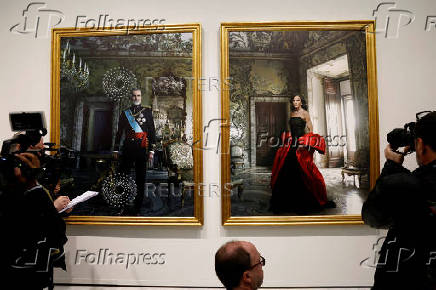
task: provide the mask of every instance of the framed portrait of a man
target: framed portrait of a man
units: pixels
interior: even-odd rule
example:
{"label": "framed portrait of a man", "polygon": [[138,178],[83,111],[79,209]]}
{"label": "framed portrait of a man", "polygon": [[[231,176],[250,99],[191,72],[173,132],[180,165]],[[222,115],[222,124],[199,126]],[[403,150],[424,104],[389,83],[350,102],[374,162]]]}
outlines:
{"label": "framed portrait of a man", "polygon": [[[66,223],[77,224],[143,225],[201,225],[203,220],[202,198],[195,185],[202,182],[202,159],[201,150],[195,150],[201,139],[201,93],[196,84],[201,74],[201,29],[199,24],[184,24],[137,27],[113,27],[90,29],[61,28],[52,30],[51,141],[60,145],[62,164],[59,172],[52,180],[53,185],[59,184],[62,195],[68,195],[71,200],[78,197],[79,201],[74,207]],[[95,196],[85,201],[79,197],[86,192],[91,192]]]}
{"label": "framed portrait of a man", "polygon": [[226,122],[221,131],[222,136],[221,151],[222,219],[223,225],[285,225],[308,224],[362,224],[360,213],[362,205],[379,174],[378,123],[374,21],[340,21],[333,22],[222,23],[221,31],[222,120]]}

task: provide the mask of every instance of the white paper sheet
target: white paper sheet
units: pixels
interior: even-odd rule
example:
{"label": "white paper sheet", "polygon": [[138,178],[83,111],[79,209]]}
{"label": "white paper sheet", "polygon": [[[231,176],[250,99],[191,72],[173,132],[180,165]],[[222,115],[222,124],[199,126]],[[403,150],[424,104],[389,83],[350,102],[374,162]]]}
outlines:
{"label": "white paper sheet", "polygon": [[61,213],[66,210],[73,207],[74,206],[91,198],[98,195],[99,193],[100,192],[92,191],[87,191],[81,195],[76,197],[72,200],[70,202],[65,208],[58,212]]}

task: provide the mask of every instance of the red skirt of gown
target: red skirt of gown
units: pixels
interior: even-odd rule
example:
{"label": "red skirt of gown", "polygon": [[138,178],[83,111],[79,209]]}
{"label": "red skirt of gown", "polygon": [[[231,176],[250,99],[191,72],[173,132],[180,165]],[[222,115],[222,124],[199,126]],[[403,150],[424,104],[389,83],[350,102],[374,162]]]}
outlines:
{"label": "red skirt of gown", "polygon": [[304,213],[310,211],[322,209],[327,202],[326,185],[323,177],[313,161],[313,154],[315,150],[324,155],[326,147],[324,138],[317,134],[309,133],[304,135],[298,139],[298,144],[304,146],[293,146],[292,138],[289,133],[282,133],[283,146],[277,150],[273,164],[271,180],[272,195],[271,199],[270,208],[273,212],[289,212]]}

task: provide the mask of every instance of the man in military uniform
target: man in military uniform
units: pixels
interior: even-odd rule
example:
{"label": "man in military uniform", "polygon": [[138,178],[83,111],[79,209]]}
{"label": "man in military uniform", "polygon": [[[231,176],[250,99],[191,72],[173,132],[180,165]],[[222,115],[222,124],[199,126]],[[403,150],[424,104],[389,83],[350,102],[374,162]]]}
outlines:
{"label": "man in military uniform", "polygon": [[[133,105],[121,113],[119,118],[117,135],[115,141],[115,151],[119,151],[121,138],[125,136],[122,148],[121,149],[120,172],[128,174],[131,168],[135,163],[135,171],[137,190],[137,195],[134,202],[135,206],[134,209],[135,213],[139,213],[144,197],[144,189],[146,170],[146,163],[148,159],[152,160],[154,152],[153,150],[155,143],[155,127],[151,109],[141,106],[141,89],[133,89],[131,99]],[[119,156],[116,152],[115,157]]]}

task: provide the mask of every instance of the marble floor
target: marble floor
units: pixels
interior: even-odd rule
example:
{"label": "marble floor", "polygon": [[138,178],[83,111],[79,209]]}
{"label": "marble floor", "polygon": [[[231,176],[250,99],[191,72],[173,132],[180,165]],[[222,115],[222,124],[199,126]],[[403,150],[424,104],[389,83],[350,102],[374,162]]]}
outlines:
{"label": "marble floor", "polygon": [[[144,198],[140,211],[134,215],[146,217],[171,216],[194,216],[194,196],[191,189],[186,189],[184,195],[184,201],[182,207],[182,198],[180,190],[180,183],[169,181],[167,171],[147,170]],[[71,215],[98,216],[130,216],[133,214],[126,210],[122,210],[118,208],[111,207],[109,203],[104,199],[102,194],[99,195],[89,200],[75,206]],[[74,178],[76,189],[68,191],[71,199],[90,188],[96,181],[99,176],[92,176],[93,171],[75,172]],[[131,177],[135,181],[135,174],[132,168]],[[132,202],[129,206],[133,206]]]}
{"label": "marble floor", "polygon": [[[232,180],[243,179],[243,187],[242,194],[232,194],[232,216],[251,216],[274,215],[269,210],[269,203],[271,196],[271,189],[269,185],[271,174],[271,169],[266,167],[252,167],[254,168],[243,169],[233,175]],[[362,205],[368,194],[368,189],[360,188],[357,176],[355,182],[353,176],[346,176],[343,182],[340,168],[319,168],[322,174],[326,183],[328,200],[333,200],[336,204],[336,208],[327,208],[315,213],[311,213],[311,215],[337,215],[360,214]],[[368,183],[367,178],[363,176],[362,181],[362,187]],[[284,213],[284,215],[297,215],[291,212],[289,213]]]}

